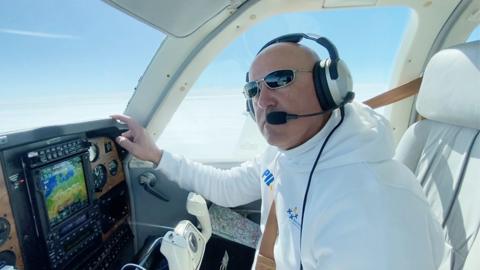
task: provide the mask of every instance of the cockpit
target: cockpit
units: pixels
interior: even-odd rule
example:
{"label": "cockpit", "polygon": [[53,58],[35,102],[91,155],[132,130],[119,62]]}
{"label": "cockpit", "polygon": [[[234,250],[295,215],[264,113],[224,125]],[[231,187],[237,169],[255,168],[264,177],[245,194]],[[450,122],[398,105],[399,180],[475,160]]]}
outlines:
{"label": "cockpit", "polygon": [[[244,95],[245,76],[263,45],[274,38],[291,33],[315,33],[329,39],[350,69],[355,102],[367,104],[390,125],[396,152],[394,158],[414,174],[443,230],[449,250],[442,269],[477,269],[480,265],[480,240],[475,240],[479,230],[478,206],[474,207],[478,185],[471,180],[479,175],[473,164],[478,163],[478,124],[476,105],[480,83],[480,0],[425,1],[383,0],[260,1],[248,0],[187,1],[117,0],[78,2],[52,1],[21,1],[0,4],[0,203],[0,270],[131,269],[249,269],[255,265],[267,215],[259,198],[243,205],[220,205],[171,180],[152,162],[140,159],[119,144],[117,138],[129,131],[128,123],[112,119],[110,115],[125,114],[138,122],[155,144],[168,152],[222,170],[238,167],[269,150],[269,145],[258,126]],[[300,43],[310,46],[323,59],[332,58],[332,52],[305,38]],[[263,171],[262,181],[269,186],[274,177]],[[258,80],[268,85],[269,73]],[[288,216],[300,215],[291,208]],[[444,64],[451,60],[450,71]]]}

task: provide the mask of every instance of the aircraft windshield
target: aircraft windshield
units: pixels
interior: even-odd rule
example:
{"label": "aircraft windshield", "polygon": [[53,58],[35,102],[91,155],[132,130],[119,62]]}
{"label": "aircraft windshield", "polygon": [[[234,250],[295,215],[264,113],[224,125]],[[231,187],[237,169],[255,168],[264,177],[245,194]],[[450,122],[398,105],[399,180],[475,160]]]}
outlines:
{"label": "aircraft windshield", "polygon": [[109,117],[109,114],[123,112],[138,81],[165,35],[158,31],[124,14],[101,1],[60,1],[56,0],[36,1],[1,1],[0,6],[0,63],[0,133],[43,126],[84,121]]}
{"label": "aircraft windshield", "polygon": [[[331,39],[337,47],[342,57],[351,70],[354,82],[353,88],[356,94],[356,100],[363,101],[387,90],[393,73],[397,53],[402,43],[404,35],[411,17],[411,11],[404,7],[389,7],[387,8],[357,8],[341,10],[328,10],[316,12],[307,12],[287,13],[272,17],[256,25],[240,36],[219,54],[203,72],[179,107],[168,125],[158,140],[158,144],[167,150],[204,162],[235,162],[247,160],[264,151],[266,144],[256,125],[245,111],[245,100],[242,93],[246,73],[258,50],[269,40],[286,33],[304,32],[321,34]],[[309,41],[301,42],[308,45],[324,59],[328,56],[325,49]],[[384,113],[383,107],[378,112]]]}

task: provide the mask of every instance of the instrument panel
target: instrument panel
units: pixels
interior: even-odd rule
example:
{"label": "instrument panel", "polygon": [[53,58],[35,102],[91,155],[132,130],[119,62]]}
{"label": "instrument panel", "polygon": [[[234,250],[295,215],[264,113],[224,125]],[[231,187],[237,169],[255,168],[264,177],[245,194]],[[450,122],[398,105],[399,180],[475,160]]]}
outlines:
{"label": "instrument panel", "polygon": [[133,249],[133,235],[128,223],[130,214],[128,193],[123,163],[126,152],[117,146],[113,138],[122,131],[110,121],[102,121],[91,123],[68,125],[59,130],[58,127],[46,128],[9,135],[6,145],[0,145],[0,268],[4,265],[13,265],[18,269],[43,269],[47,270],[80,269],[116,269],[118,254],[127,249]]}
{"label": "instrument panel", "polygon": [[1,216],[0,225],[0,261],[5,261],[8,263],[14,262],[19,268],[23,268],[23,260],[21,256],[19,256],[21,253],[20,247],[17,236],[15,219],[14,219],[11,208],[8,195],[5,184],[5,180],[3,176],[3,171],[0,165],[0,218]]}
{"label": "instrument panel", "polygon": [[89,158],[93,175],[96,196],[99,197],[106,193],[125,179],[125,177],[122,163],[119,157],[119,154],[113,140],[106,137],[89,138],[91,145],[89,149]]}

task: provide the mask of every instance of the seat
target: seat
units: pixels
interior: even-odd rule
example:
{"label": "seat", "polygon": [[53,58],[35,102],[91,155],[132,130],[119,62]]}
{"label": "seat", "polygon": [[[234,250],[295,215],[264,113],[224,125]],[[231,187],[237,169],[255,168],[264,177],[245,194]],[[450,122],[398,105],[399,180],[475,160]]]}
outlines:
{"label": "seat", "polygon": [[412,170],[421,184],[435,215],[443,226],[446,250],[441,269],[480,269],[480,236],[478,232],[480,225],[480,81],[480,40],[455,46],[441,51],[432,57],[426,68],[416,103],[416,108],[420,115],[426,118],[409,127],[398,145],[395,158]]}

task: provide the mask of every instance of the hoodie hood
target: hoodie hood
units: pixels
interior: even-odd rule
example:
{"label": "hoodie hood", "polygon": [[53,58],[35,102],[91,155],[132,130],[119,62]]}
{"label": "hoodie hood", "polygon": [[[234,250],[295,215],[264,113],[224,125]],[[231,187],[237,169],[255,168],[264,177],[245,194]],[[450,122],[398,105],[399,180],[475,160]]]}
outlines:
{"label": "hoodie hood", "polygon": [[[316,170],[324,169],[342,166],[355,163],[366,162],[377,162],[392,159],[394,152],[393,133],[387,119],[367,106],[357,102],[353,102],[345,106],[345,114],[343,123],[334,132],[327,143],[319,160]],[[323,128],[317,134],[301,145],[295,148],[288,150],[278,150],[280,153],[280,161],[284,161],[292,165],[303,167],[302,165],[313,165],[312,155],[316,156],[325,140],[328,135],[339,122],[341,118],[340,110],[335,110]]]}

